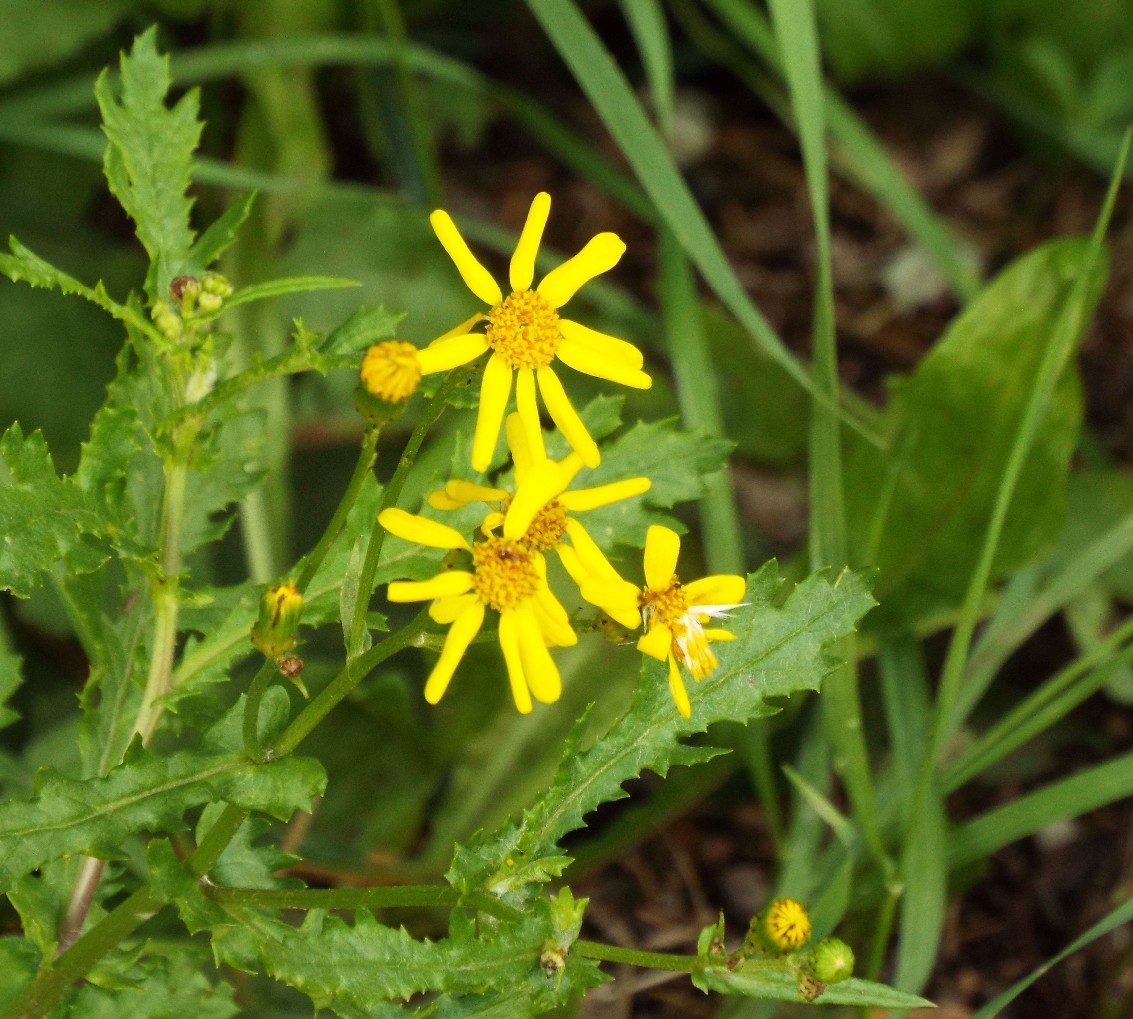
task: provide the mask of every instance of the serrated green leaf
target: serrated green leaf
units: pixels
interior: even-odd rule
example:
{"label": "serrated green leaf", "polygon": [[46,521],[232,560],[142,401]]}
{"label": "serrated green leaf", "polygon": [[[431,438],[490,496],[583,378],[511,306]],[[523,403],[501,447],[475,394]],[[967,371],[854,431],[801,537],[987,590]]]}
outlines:
{"label": "serrated green leaf", "polygon": [[416,940],[403,930],[380,925],[368,912],[359,912],[352,926],[337,918],[311,914],[299,930],[288,928],[261,944],[261,957],[268,974],[307,994],[318,1007],[350,1007],[367,1011],[427,991],[480,995],[488,993],[490,997],[471,1002],[471,1010],[452,1003],[445,1015],[502,1015],[491,992],[508,987],[519,1000],[530,999],[543,1012],[581,988],[602,980],[592,963],[568,958],[568,969],[558,976],[546,976],[539,965],[543,945],[556,934],[547,903],[540,903],[533,914],[513,923],[505,923],[479,937],[462,930],[440,941]]}
{"label": "serrated green leaf", "polygon": [[127,323],[145,333],[154,334],[153,326],[133,308],[116,302],[110,297],[101,281],[92,288],[53,266],[26,247],[12,235],[9,239],[10,254],[0,254],[0,272],[15,282],[26,282],[29,286],[47,289],[57,289],[63,293],[77,295],[101,308],[120,321]]}
{"label": "serrated green leaf", "polygon": [[[1072,238],[1048,243],[1012,263],[975,298],[911,375],[893,384],[893,395],[883,416],[881,430],[889,439],[891,452],[885,453],[852,436],[847,452],[847,518],[853,561],[880,567],[877,590],[883,614],[896,613],[909,620],[958,603],[973,570],[1020,418],[1030,396],[1049,335],[1082,264],[1086,241]],[[1065,365],[1017,486],[993,568],[993,579],[1012,571],[1057,535],[1065,510],[1066,480],[1081,421],[1081,391],[1073,361]],[[1087,304],[1093,307],[1103,274],[1099,273]]]}
{"label": "serrated green leaf", "polygon": [[678,502],[697,499],[705,493],[704,477],[720,472],[734,443],[702,433],[681,430],[674,419],[654,422],[639,422],[612,442],[603,446],[601,463],[596,469],[580,471],[571,487],[575,489],[597,486],[628,478],[643,476],[651,479],[652,485],[643,496],[624,500],[580,514],[579,519],[596,542],[606,551],[619,543],[643,548],[648,527],[653,524],[664,524],[682,532],[684,527],[667,515],[659,513],[650,507],[671,507]]}
{"label": "serrated green leaf", "polygon": [[23,938],[7,936],[0,938],[0,1001],[7,1002],[14,1000],[32,980],[38,970],[41,956],[36,946]]}
{"label": "serrated green leaf", "polygon": [[[262,817],[250,816],[244,821],[209,872],[213,883],[233,887],[270,888],[292,888],[301,886],[302,882],[296,878],[278,876],[278,872],[296,863],[300,857],[282,851],[273,843],[262,840],[271,828],[271,823]],[[196,829],[198,843],[211,828],[224,809],[223,804],[210,804],[203,810]]]}
{"label": "serrated green leaf", "polygon": [[15,879],[47,861],[77,853],[108,858],[116,854],[127,835],[140,830],[169,831],[181,827],[183,813],[192,806],[222,800],[249,810],[260,810],[285,820],[295,809],[304,808],[324,787],[323,767],[311,759],[290,758],[257,766],[239,753],[222,754],[199,751],[182,751],[162,757],[135,747],[124,762],[105,777],[79,781],[45,768],[36,777],[35,796],[29,801],[0,804],[0,889],[7,890]]}
{"label": "serrated green leaf", "polygon": [[187,268],[188,258],[195,236],[189,221],[192,200],[186,195],[202,124],[198,118],[198,92],[193,88],[170,109],[164,103],[170,84],[168,58],[157,51],[155,28],[137,37],[129,56],[122,55],[119,95],[107,70],[102,73],[94,87],[109,144],[104,157],[104,170],[112,192],[135,223],[138,237],[152,260],[146,288],[152,301],[166,292],[171,279]]}
{"label": "serrated green leaf", "polygon": [[208,269],[236,239],[240,228],[250,213],[257,196],[257,192],[250,192],[237,200],[204,230],[191,249],[187,261],[186,272],[190,275],[196,276]]}
{"label": "serrated green leaf", "polygon": [[379,341],[395,337],[398,324],[405,314],[389,312],[382,305],[374,307],[360,307],[342,324],[329,333],[321,344],[320,352],[325,355],[344,355],[356,353]]}
{"label": "serrated green leaf", "polygon": [[89,982],[82,987],[65,1013],[66,1019],[168,1019],[172,1016],[191,1015],[196,1019],[227,1019],[241,1012],[235,1001],[233,988],[224,981],[213,983],[203,974],[194,959],[183,951],[164,956],[147,956],[132,968],[122,986],[101,987]]}
{"label": "serrated green leaf", "polygon": [[[693,983],[702,990],[728,994],[738,994],[760,999],[801,1003],[796,976],[780,965],[750,961],[739,969],[729,970],[724,967],[704,969],[692,975]],[[816,1000],[816,1004],[833,1004],[896,1009],[933,1007],[933,1003],[917,996],[896,990],[883,984],[855,978],[827,986]]]}
{"label": "serrated green leaf", "polygon": [[67,479],[58,476],[43,436],[37,431],[25,437],[18,423],[10,426],[0,440],[0,587],[26,598],[38,585],[41,575],[65,558],[69,570],[78,573],[94,571],[107,559],[107,553],[92,536],[100,530],[99,520],[91,511],[81,491]]}
{"label": "serrated green leaf", "polygon": [[667,687],[667,667],[647,657],[640,686],[629,712],[589,749],[578,754],[571,744],[551,788],[520,822],[494,835],[473,840],[467,848],[460,847],[447,877],[463,893],[484,885],[497,894],[520,890],[526,882],[537,881],[548,860],[560,856],[555,844],[565,834],[584,825],[584,816],[602,803],[626,796],[621,784],[648,769],[663,776],[672,765],[697,763],[717,754],[715,749],[684,744],[680,740],[721,720],[748,721],[778,711],[767,699],[818,687],[833,665],[823,649],[852,631],[858,620],[875,604],[861,575],[846,571],[832,579],[820,571],[801,582],[780,607],[777,603],[782,583],[774,560],[748,578],[745,605],[735,611],[727,624],[738,640],[718,647],[719,667],[692,690],[692,719],[684,720],[675,709]]}

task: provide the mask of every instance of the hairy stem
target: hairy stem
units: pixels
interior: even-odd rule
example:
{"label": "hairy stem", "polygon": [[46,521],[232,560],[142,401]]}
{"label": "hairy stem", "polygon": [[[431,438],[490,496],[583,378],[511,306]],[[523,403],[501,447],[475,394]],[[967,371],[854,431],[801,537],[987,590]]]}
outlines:
{"label": "hairy stem", "polygon": [[705,968],[705,962],[700,957],[647,951],[621,947],[578,938],[571,947],[571,951],[580,956],[601,961],[625,963],[639,967],[674,972],[692,973]]}

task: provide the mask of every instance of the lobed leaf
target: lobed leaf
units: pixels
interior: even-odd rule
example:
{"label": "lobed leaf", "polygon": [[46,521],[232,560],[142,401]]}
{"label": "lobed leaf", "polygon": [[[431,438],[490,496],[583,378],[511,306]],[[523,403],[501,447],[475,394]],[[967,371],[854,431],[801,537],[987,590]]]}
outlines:
{"label": "lobed leaf", "polygon": [[285,819],[296,809],[306,809],[311,797],[322,792],[325,780],[321,765],[312,759],[290,758],[266,764],[254,764],[241,754],[182,751],[163,757],[135,748],[123,763],[104,777],[78,781],[46,768],[37,775],[35,793],[32,800],[0,804],[0,890],[7,890],[15,879],[50,860],[76,853],[108,858],[118,853],[125,837],[137,831],[170,831],[181,827],[183,813],[194,805],[222,801]]}
{"label": "lobed leaf", "polygon": [[187,194],[195,152],[203,125],[198,118],[198,92],[194,89],[186,93],[171,109],[164,104],[170,84],[168,57],[157,52],[155,27],[138,36],[129,55],[122,55],[119,96],[115,92],[109,72],[104,70],[94,87],[102,117],[102,128],[109,141],[104,157],[104,170],[112,192],[135,223],[137,235],[152,260],[146,287],[152,301],[167,291],[170,280],[188,267],[189,256],[195,237],[189,221],[192,201]]}
{"label": "lobed leaf", "polygon": [[559,872],[567,860],[555,847],[561,836],[584,825],[584,816],[602,803],[626,796],[621,784],[648,769],[663,776],[672,765],[702,762],[720,752],[710,747],[685,745],[680,740],[720,720],[749,721],[779,710],[770,700],[804,689],[816,690],[833,664],[823,649],[849,633],[874,603],[861,574],[845,571],[831,581],[824,573],[815,573],[800,583],[781,606],[776,605],[782,583],[774,560],[749,577],[745,605],[736,611],[727,626],[739,639],[717,646],[720,667],[691,691],[694,712],[689,720],[682,719],[672,703],[667,684],[667,666],[646,658],[641,683],[630,710],[587,750],[578,750],[581,726],[567,748],[553,785],[518,824],[459,848],[446,878],[464,893],[484,885],[497,894],[514,891],[531,882],[541,882]]}
{"label": "lobed leaf", "polygon": [[19,597],[28,597],[38,585],[41,576],[64,558],[71,573],[83,573],[97,569],[107,558],[106,552],[94,537],[100,530],[100,522],[79,488],[68,479],[57,476],[45,439],[38,431],[25,437],[18,423],[13,423],[0,438],[0,536],[0,588],[9,590]]}

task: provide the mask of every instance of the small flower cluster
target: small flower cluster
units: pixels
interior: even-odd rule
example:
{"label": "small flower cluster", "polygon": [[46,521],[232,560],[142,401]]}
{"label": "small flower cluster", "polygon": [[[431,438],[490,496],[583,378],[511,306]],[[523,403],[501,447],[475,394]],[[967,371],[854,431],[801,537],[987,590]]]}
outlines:
{"label": "small flower cluster", "polygon": [[[395,405],[407,400],[423,376],[450,370],[486,355],[471,453],[471,467],[482,474],[489,469],[502,427],[514,467],[514,484],[501,488],[454,479],[429,497],[431,507],[445,512],[481,502],[487,507],[474,539],[436,520],[389,507],[378,518],[386,531],[414,543],[461,554],[467,564],[422,581],[394,581],[387,592],[392,602],[430,601],[430,618],[449,627],[441,654],[425,685],[425,699],[435,704],[443,695],[467,647],[478,634],[489,611],[498,616],[498,638],[516,707],[524,713],[560,697],[562,681],[549,649],[578,642],[567,613],[548,585],[546,555],[553,552],[586,600],[629,629],[645,628],[637,644],[640,651],[669,664],[669,685],[680,715],[691,718],[691,703],[681,673],[682,664],[698,682],[718,665],[711,643],[734,638],[729,631],[705,625],[741,604],[746,584],[741,576],[721,575],[682,585],[676,572],[680,537],[666,526],[649,527],[644,554],[645,587],[624,580],[586,530],[578,514],[647,492],[651,479],[637,477],[595,487],[571,487],[580,470],[599,466],[602,454],[567,395],[554,366],[556,361],[598,378],[644,390],[652,385],[640,351],[629,343],[562,316],[560,310],[586,282],[616,266],[626,246],[614,233],[600,233],[533,287],[536,255],[550,211],[550,196],[540,192],[533,201],[510,264],[508,294],[475,257],[448,214],[438,209],[429,221],[468,288],[488,307],[421,349],[393,340],[374,345],[365,355],[360,374],[363,389],[374,398]],[[560,461],[546,455],[538,398],[572,451]],[[514,384],[515,410],[508,414]]]}
{"label": "small flower cluster", "polygon": [[783,958],[794,972],[800,997],[809,1003],[815,1001],[825,990],[827,985],[842,982],[852,977],[855,960],[853,950],[839,938],[825,938],[805,952],[812,933],[812,923],[804,906],[795,899],[781,898],[772,901],[752,919],[742,947],[729,959],[729,967],[739,967],[751,956],[767,956]]}

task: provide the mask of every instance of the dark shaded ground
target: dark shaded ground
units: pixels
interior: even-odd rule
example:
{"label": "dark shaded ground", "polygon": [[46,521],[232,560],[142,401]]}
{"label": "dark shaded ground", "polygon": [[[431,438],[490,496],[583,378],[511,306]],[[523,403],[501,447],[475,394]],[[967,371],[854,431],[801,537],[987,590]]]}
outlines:
{"label": "dark shaded ground", "polygon": [[[986,275],[1047,237],[1091,230],[1106,184],[1074,163],[1040,160],[999,114],[946,82],[928,78],[852,98],[923,195],[969,242]],[[942,1006],[935,1016],[961,1018],[1048,958],[1133,892],[1133,809],[1124,802],[1011,846],[963,878],[949,911],[939,963],[927,994]],[[576,884],[576,893],[592,898],[587,918],[594,936],[651,950],[693,951],[697,932],[723,907],[738,939],[746,920],[764,901],[774,862],[763,817],[738,778],[697,807]],[[793,138],[750,99],[721,82],[709,82],[699,96],[717,120],[709,145],[685,170],[742,279],[780,334],[801,349],[810,330],[814,255],[805,188]],[[853,187],[835,180],[832,187],[837,314],[843,380],[874,401],[884,399],[884,375],[909,369],[937,338],[957,309],[942,284],[905,303],[889,280],[909,247],[892,219]],[[1119,203],[1111,234],[1111,274],[1100,311],[1090,328],[1081,353],[1090,428],[1103,447],[1121,464],[1133,461],[1133,261],[1127,199]],[[626,234],[644,293],[653,268],[633,239],[640,229],[579,184],[563,181],[540,154],[511,139],[481,168],[462,160],[458,190],[503,196],[500,208],[518,228],[533,190],[557,185],[556,200],[572,208],[578,237],[554,237],[567,249],[588,237],[594,220]],[[1123,928],[1058,966],[1004,1014],[1020,1018],[1133,1016],[1133,939]],[[1133,712],[1099,696],[1077,711],[1032,779],[966,790],[950,802],[951,816],[960,820],[1130,745]],[[596,1017],[708,1017],[719,1007],[680,979],[628,970],[622,979],[592,995],[583,1014]],[[776,478],[740,464],[736,470],[749,520],[789,543],[804,512],[796,480]],[[1009,665],[999,689],[1006,698],[1019,698],[1069,657],[1070,645],[1059,624],[1052,624]],[[573,111],[577,125],[595,131],[591,114],[579,105]],[[614,805],[597,823],[616,817],[625,805]]]}

